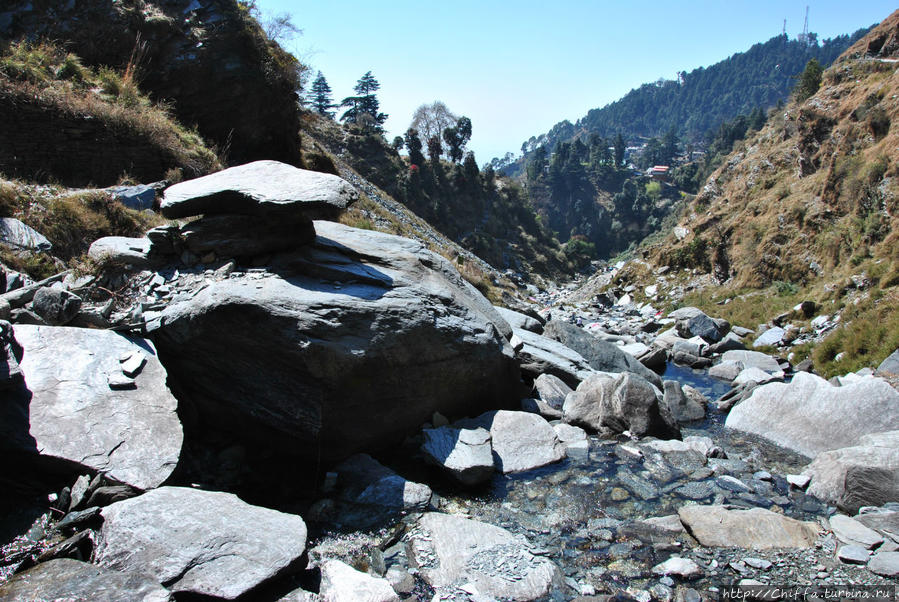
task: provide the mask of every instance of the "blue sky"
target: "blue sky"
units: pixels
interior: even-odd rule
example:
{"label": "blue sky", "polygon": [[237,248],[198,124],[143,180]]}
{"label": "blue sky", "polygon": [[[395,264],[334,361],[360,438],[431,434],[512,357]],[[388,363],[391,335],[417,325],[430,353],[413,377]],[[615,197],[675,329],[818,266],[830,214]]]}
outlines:
{"label": "blue sky", "polygon": [[350,94],[357,79],[370,69],[382,86],[378,94],[382,110],[391,116],[385,125],[389,139],[406,131],[416,106],[441,99],[455,114],[468,116],[474,125],[470,146],[480,164],[509,151],[518,155],[522,141],[545,132],[561,119],[577,120],[590,109],[612,102],[643,83],[676,76],[676,72],[709,65],[781,33],[784,19],[790,38],[801,32],[807,4],[809,8],[809,29],[822,39],[850,32],[885,19],[897,6],[883,0],[847,1],[786,0],[659,2],[640,0],[607,2],[576,0],[498,2],[489,0],[440,2],[394,0],[386,2],[339,1],[256,0],[264,16],[289,12],[304,33],[284,46],[327,78],[337,101]]}

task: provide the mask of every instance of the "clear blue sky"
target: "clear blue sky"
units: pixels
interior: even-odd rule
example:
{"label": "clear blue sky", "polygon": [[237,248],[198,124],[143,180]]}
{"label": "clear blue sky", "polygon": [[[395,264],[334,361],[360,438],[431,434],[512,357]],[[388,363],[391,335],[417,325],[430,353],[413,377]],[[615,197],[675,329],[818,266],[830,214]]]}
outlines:
{"label": "clear blue sky", "polygon": [[339,1],[256,0],[264,16],[289,12],[303,34],[284,45],[314,70],[321,70],[330,84],[336,101],[350,95],[357,79],[370,69],[382,86],[378,94],[382,111],[391,116],[385,125],[389,139],[406,131],[416,106],[442,99],[454,113],[470,117],[474,126],[470,146],[480,164],[509,151],[518,155],[522,141],[544,132],[563,119],[574,121],[591,109],[612,102],[639,85],[662,78],[675,79],[676,72],[709,65],[781,33],[784,19],[789,37],[801,33],[807,4],[810,30],[822,40],[880,22],[896,9],[895,3],[882,0],[752,0],[707,0],[686,2],[555,0],[416,2],[393,0],[387,2]]}

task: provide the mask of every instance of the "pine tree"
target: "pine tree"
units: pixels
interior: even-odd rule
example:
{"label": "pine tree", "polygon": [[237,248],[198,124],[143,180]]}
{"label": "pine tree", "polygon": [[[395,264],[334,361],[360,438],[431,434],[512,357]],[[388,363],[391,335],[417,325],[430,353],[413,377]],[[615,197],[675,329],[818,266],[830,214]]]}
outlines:
{"label": "pine tree", "polygon": [[375,92],[379,89],[380,85],[369,70],[358,80],[354,89],[356,96],[347,97],[341,102],[341,106],[348,107],[347,111],[341,116],[341,120],[350,123],[362,125],[364,129],[381,132],[383,123],[387,120],[388,115],[380,112],[379,105]]}
{"label": "pine tree", "polygon": [[823,70],[819,62],[815,58],[811,58],[808,62],[799,78],[795,91],[798,100],[801,102],[815,94],[821,85]]}
{"label": "pine tree", "polygon": [[311,95],[312,105],[315,111],[323,115],[333,118],[334,114],[330,109],[335,107],[332,101],[331,92],[332,91],[323,74],[319,71],[316,78],[312,84],[311,89]]}

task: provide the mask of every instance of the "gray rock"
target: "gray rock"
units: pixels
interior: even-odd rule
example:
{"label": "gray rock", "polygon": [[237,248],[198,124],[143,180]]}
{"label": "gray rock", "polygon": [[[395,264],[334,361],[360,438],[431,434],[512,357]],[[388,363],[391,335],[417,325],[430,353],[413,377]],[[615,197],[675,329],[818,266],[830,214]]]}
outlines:
{"label": "gray rock", "polygon": [[356,200],[358,194],[350,184],[337,176],[304,170],[274,161],[257,161],[173,185],[166,189],[161,204],[161,211],[166,218],[179,218],[200,215],[218,215],[225,214],[305,216],[310,219],[334,219]]}
{"label": "gray rock", "polygon": [[815,523],[798,521],[765,509],[755,508],[748,510],[730,510],[723,506],[690,505],[681,507],[678,511],[681,520],[686,528],[704,547],[738,547],[750,549],[785,548],[809,548],[814,547],[818,532],[818,527]]}
{"label": "gray rock", "polygon": [[894,540],[899,540],[899,511],[882,508],[877,508],[876,510],[859,514],[853,518],[868,528],[869,528],[885,534]]}
{"label": "gray rock", "polygon": [[868,570],[875,574],[886,577],[894,577],[899,576],[899,552],[881,552],[873,555],[866,566]]}
{"label": "gray rock", "polygon": [[551,425],[543,418],[532,413],[501,410],[486,413],[471,421],[459,421],[456,426],[482,426],[490,431],[495,467],[503,473],[519,472],[529,470],[561,460],[565,457],[565,446],[558,438]]}
{"label": "gray rock", "polygon": [[680,433],[673,418],[661,400],[657,390],[646,381],[632,373],[627,372],[616,375],[598,373],[591,376],[566,398],[563,408],[564,421],[602,433],[619,433],[628,431],[637,436],[651,435],[664,439],[680,437]]}
{"label": "gray rock", "polygon": [[357,570],[346,564],[336,559],[327,559],[320,564],[321,578],[320,595],[322,599],[328,602],[354,602],[358,601],[373,602],[399,602],[399,597],[386,579],[372,576]]}
{"label": "gray rock", "polygon": [[779,345],[783,340],[787,332],[782,328],[778,327],[774,327],[767,330],[758,337],[753,343],[753,347],[773,346]]}
{"label": "gray rock", "polygon": [[740,362],[746,367],[755,367],[770,373],[779,372],[781,368],[777,360],[769,355],[760,352],[744,350],[733,350],[725,352],[722,356],[722,362],[731,361]]}
{"label": "gray rock", "polygon": [[211,252],[220,257],[249,257],[290,250],[311,243],[315,238],[315,232],[312,221],[308,219],[293,218],[289,219],[281,216],[253,216],[252,227],[248,227],[246,215],[211,215],[185,224],[180,231],[184,246],[192,253],[201,257]]}
{"label": "gray rock", "polygon": [[676,489],[675,492],[682,497],[687,499],[699,501],[708,499],[720,491],[712,482],[706,481],[692,481]]}
{"label": "gray rock", "polygon": [[156,199],[157,186],[160,186],[164,184],[155,185],[118,186],[108,189],[114,199],[131,209],[138,210],[147,210],[152,209]]}
{"label": "gray rock", "polygon": [[878,367],[877,371],[879,372],[899,375],[899,348],[885,359]]}
{"label": "gray rock", "polygon": [[[79,465],[92,471],[102,471],[115,480],[142,489],[157,487],[170,476],[179,459],[183,435],[176,409],[178,404],[167,388],[167,375],[155,354],[148,357],[147,365],[136,379],[136,388],[131,390],[110,390],[106,374],[120,371],[120,356],[142,349],[152,354],[152,349],[145,340],[127,338],[113,332],[61,327],[18,325],[15,331],[16,338],[24,349],[21,364],[27,386],[26,403],[30,444],[24,450]],[[3,438],[16,439],[14,421],[0,420]],[[5,404],[0,410],[9,412],[14,404]]]}
{"label": "gray rock", "polygon": [[838,540],[848,545],[859,545],[869,550],[875,548],[883,542],[883,537],[875,531],[867,527],[858,521],[847,516],[837,514],[830,517],[829,522],[834,534]]}
{"label": "gray rock", "polygon": [[739,479],[729,475],[717,476],[715,480],[716,485],[726,490],[738,493],[743,493],[750,492],[751,488]]}
{"label": "gray rock", "polygon": [[676,324],[676,327],[679,335],[685,338],[690,338],[696,336],[700,337],[708,343],[715,343],[721,340],[722,334],[719,330],[718,326],[710,317],[703,313],[699,313],[690,317],[679,319]]}
{"label": "gray rock", "polygon": [[494,475],[494,462],[492,453],[490,433],[483,429],[458,429],[450,427],[442,427],[437,429],[424,429],[424,442],[421,447],[426,457],[443,468],[453,478],[464,485],[475,485],[489,480]]}
{"label": "gray rock", "polygon": [[551,319],[544,327],[544,336],[560,342],[580,354],[594,370],[613,373],[630,372],[639,376],[661,389],[662,385],[661,378],[642,364],[635,358],[621,350],[617,345],[597,338],[581,328],[570,323]]}
{"label": "gray rock", "polygon": [[561,410],[567,396],[573,390],[563,381],[557,377],[550,374],[541,374],[534,382],[534,388],[539,398],[553,408]]}
{"label": "gray rock", "polygon": [[870,551],[864,547],[859,545],[842,545],[837,552],[837,558],[842,562],[848,564],[858,564],[863,565],[867,563],[871,555]]}
{"label": "gray rock", "polygon": [[667,351],[663,348],[654,344],[653,344],[648,352],[636,358],[649,369],[657,373],[663,373],[666,367],[668,355]]}
{"label": "gray rock", "polygon": [[661,493],[658,487],[650,481],[634,474],[624,469],[619,469],[616,476],[621,485],[636,496],[643,500],[652,500],[658,498]]}
{"label": "gray rock", "polygon": [[62,326],[72,321],[78,313],[82,304],[82,299],[76,295],[62,288],[49,287],[39,289],[35,294],[31,304],[32,311],[42,318],[46,324],[53,326]]}
{"label": "gray rock", "polygon": [[262,437],[271,445],[327,461],[340,459],[359,450],[389,444],[416,430],[437,411],[447,416],[480,413],[485,407],[510,406],[521,400],[520,371],[508,341],[512,333],[487,300],[458,274],[449,262],[412,240],[329,222],[316,222],[317,241],[292,253],[276,256],[266,278],[255,279],[251,273],[214,282],[192,295],[175,298],[148,327],[172,378],[177,380],[201,417],[213,420],[236,435]]}
{"label": "gray rock", "polygon": [[709,368],[708,373],[709,377],[717,378],[729,382],[734,380],[743,370],[743,365],[741,362],[729,361],[724,361]]}
{"label": "gray rock", "polygon": [[765,384],[769,382],[782,381],[783,379],[782,372],[774,373],[769,373],[755,367],[749,367],[744,369],[732,380],[732,386],[738,386],[750,383],[755,383],[759,385]]}
{"label": "gray rock", "polygon": [[552,339],[523,330],[515,329],[514,334],[521,339],[524,345],[518,353],[521,363],[521,371],[535,379],[544,374],[549,374],[561,379],[568,387],[575,387],[594,372],[585,358],[575,351]]}
{"label": "gray rock", "polygon": [[526,398],[521,400],[521,410],[527,412],[538,414],[549,420],[557,420],[562,418],[562,410],[554,408],[542,400],[540,399]]}
{"label": "gray rock", "polygon": [[652,569],[652,573],[659,576],[672,575],[688,580],[697,579],[703,575],[703,571],[696,562],[690,559],[677,556],[672,556],[666,561],[656,565]]}
{"label": "gray rock", "polygon": [[742,562],[748,566],[760,570],[764,570],[766,571],[773,567],[773,563],[765,559],[748,557],[742,559]]}
{"label": "gray rock", "polygon": [[16,249],[31,251],[39,251],[46,252],[52,250],[52,244],[41,234],[29,226],[17,219],[9,217],[2,217],[0,220],[0,242]]}
{"label": "gray rock", "polygon": [[102,512],[104,520],[96,552],[96,563],[111,569],[144,573],[165,584],[175,593],[187,593],[233,599],[293,568],[305,550],[306,528],[301,517],[249,505],[232,494],[174,487],[163,487],[104,508]]}
{"label": "gray rock", "polygon": [[5,584],[0,585],[0,599],[12,601],[16,600],[45,601],[81,600],[95,602],[120,602],[124,600],[139,602],[168,602],[172,600],[171,593],[159,584],[137,571],[114,571],[72,559],[57,559],[42,563],[14,577]]}
{"label": "gray rock", "polygon": [[338,475],[338,498],[351,503],[374,506],[379,509],[422,510],[429,506],[432,496],[432,490],[426,485],[407,480],[366,454],[355,454],[342,462],[334,468]]}
{"label": "gray rock", "polygon": [[711,359],[692,354],[681,350],[677,350],[672,352],[670,357],[671,361],[679,365],[684,365],[696,369],[704,369],[709,367],[712,363]]}
{"label": "gray rock", "polygon": [[738,335],[736,333],[730,332],[723,337],[720,341],[711,345],[708,350],[712,354],[722,354],[728,351],[745,349],[745,345]]}
{"label": "gray rock", "polygon": [[0,320],[0,391],[8,389],[19,388],[23,381],[24,377],[21,369],[20,362],[22,358],[23,350],[20,344],[16,341],[14,331],[12,325],[8,322],[4,320]]}
{"label": "gray rock", "polygon": [[464,587],[469,594],[508,600],[534,600],[548,595],[552,588],[561,584],[563,574],[550,560],[530,554],[527,541],[501,528],[467,518],[436,513],[426,513],[409,535],[407,550],[410,566],[418,569],[423,579],[439,591]]}
{"label": "gray rock", "polygon": [[151,263],[148,257],[150,250],[150,241],[146,238],[133,238],[112,236],[101,238],[93,242],[88,251],[88,255],[92,260],[100,262],[108,261],[138,267],[147,267]]}
{"label": "gray rock", "polygon": [[726,427],[759,435],[787,448],[812,458],[821,452],[856,445],[863,435],[889,430],[899,423],[899,393],[884,381],[875,377],[861,377],[858,381],[839,387],[834,387],[821,378],[809,373],[797,373],[790,384],[772,383],[755,388],[750,397],[732,409],[726,421]]}
{"label": "gray rock", "polygon": [[495,306],[496,310],[503,319],[506,320],[513,329],[520,329],[539,334],[543,333],[543,326],[539,321],[528,315],[506,308]]}
{"label": "gray rock", "polygon": [[560,441],[567,444],[578,441],[583,441],[587,439],[587,435],[585,431],[578,427],[563,423],[562,423],[552,425],[554,430]]}
{"label": "gray rock", "polygon": [[664,381],[664,389],[663,402],[668,411],[677,423],[684,423],[703,419],[705,416],[705,408],[695,401],[686,396],[681,387],[680,383],[673,381]]}

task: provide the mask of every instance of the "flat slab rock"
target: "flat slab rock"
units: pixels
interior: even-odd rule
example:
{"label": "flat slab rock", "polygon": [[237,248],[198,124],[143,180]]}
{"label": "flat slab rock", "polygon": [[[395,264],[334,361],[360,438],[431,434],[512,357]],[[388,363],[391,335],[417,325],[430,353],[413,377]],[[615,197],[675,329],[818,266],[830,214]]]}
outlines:
{"label": "flat slab rock", "polygon": [[750,549],[785,548],[807,548],[814,547],[819,529],[815,523],[799,521],[761,508],[755,508],[748,510],[730,510],[723,506],[690,505],[681,507],[677,512],[686,529],[704,546],[715,547],[738,547]]}
{"label": "flat slab rock", "polygon": [[532,600],[547,595],[553,586],[559,584],[562,578],[560,570],[550,560],[530,554],[526,540],[498,527],[467,518],[438,513],[425,513],[412,531],[408,543],[407,553],[411,565],[418,568],[424,580],[439,591],[443,589],[452,590],[463,587],[470,594],[506,600]]}
{"label": "flat slab rock", "polygon": [[334,175],[300,169],[280,162],[267,160],[253,162],[173,185],[165,190],[160,212],[167,218],[180,218],[198,215],[244,214],[253,215],[279,214],[296,216],[303,215],[310,219],[334,219],[357,199],[358,194],[348,182]]}
{"label": "flat slab rock", "polygon": [[810,373],[800,372],[795,375],[791,383],[771,383],[757,387],[749,398],[733,408],[726,421],[726,427],[759,435],[777,444],[812,458],[825,451],[856,445],[863,435],[891,430],[899,423],[899,393],[882,379],[869,376],[837,388],[823,379]]}
{"label": "flat slab rock", "polygon": [[[31,450],[45,456],[79,464],[92,471],[102,471],[115,480],[142,489],[157,487],[170,476],[179,459],[184,434],[177,413],[177,401],[166,386],[167,375],[149,343],[141,339],[131,339],[110,331],[63,327],[16,325],[14,335],[24,351],[20,366],[25,378],[25,402],[30,426]],[[146,364],[134,378],[134,387],[130,389],[111,389],[107,375],[122,373],[120,358],[141,352],[146,358]],[[2,421],[0,431],[4,434],[10,423]]]}
{"label": "flat slab rock", "polygon": [[409,481],[366,454],[355,454],[338,465],[333,469],[338,473],[339,497],[344,500],[355,503],[376,506],[380,508],[409,509],[423,509],[431,502],[432,490],[426,485]]}
{"label": "flat slab rock", "polygon": [[329,559],[321,563],[321,574],[320,599],[329,602],[399,602],[400,598],[392,588],[386,579],[370,575],[357,570],[339,560]]}
{"label": "flat slab rock", "polygon": [[541,335],[521,329],[513,329],[514,333],[523,343],[523,347],[518,353],[521,363],[521,371],[527,373],[536,378],[543,374],[550,374],[558,378],[568,387],[575,387],[594,372],[587,360],[578,353],[559,342]]}
{"label": "flat slab rock", "polygon": [[183,592],[234,599],[294,566],[305,550],[307,530],[301,517],[247,504],[232,494],[175,487],[161,487],[134,498],[112,504],[101,511],[104,519],[96,552],[96,562],[104,567],[121,571],[135,571],[147,574],[177,593]]}
{"label": "flat slab rock", "polygon": [[171,592],[145,575],[135,572],[124,572],[111,570],[84,562],[71,559],[57,559],[42,563],[14,577],[8,582],[0,586],[0,599],[5,600],[55,601],[82,600],[94,602],[119,602],[126,600],[137,602],[171,602]]}
{"label": "flat slab rock", "polygon": [[495,468],[504,473],[509,473],[526,471],[562,460],[566,455],[566,446],[561,442],[552,426],[541,416],[528,412],[501,410],[485,413],[474,419],[458,421],[454,426],[469,428],[481,427],[489,431]]}

